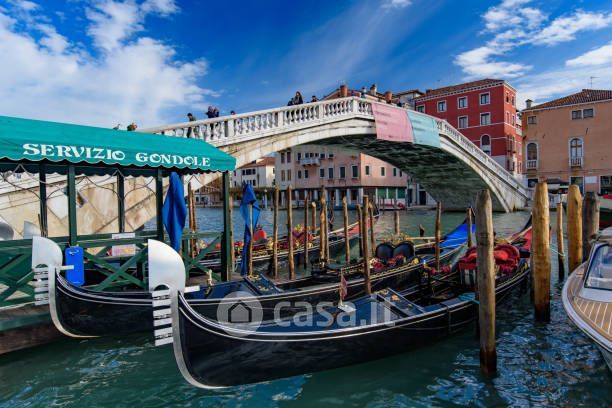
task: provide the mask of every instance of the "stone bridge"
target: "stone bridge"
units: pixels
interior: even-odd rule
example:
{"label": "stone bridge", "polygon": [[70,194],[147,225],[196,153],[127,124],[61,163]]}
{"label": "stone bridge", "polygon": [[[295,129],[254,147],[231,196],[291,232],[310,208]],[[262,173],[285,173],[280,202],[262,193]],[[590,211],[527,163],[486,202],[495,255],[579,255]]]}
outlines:
{"label": "stone bridge", "polygon": [[[399,168],[410,175],[423,186],[436,200],[441,201],[444,209],[464,209],[473,203],[477,192],[486,187],[490,189],[494,198],[494,209],[498,211],[511,211],[526,207],[527,191],[512,175],[446,121],[416,112],[355,97],[344,98],[266,110],[212,119],[168,125],[140,130],[149,133],[162,133],[169,136],[186,137],[191,127],[191,137],[200,138],[237,158],[237,166],[241,166],[269,154],[302,144],[333,145],[367,154],[383,160]],[[374,111],[384,105],[384,109],[395,109],[406,112],[412,124],[421,120],[433,123],[439,136],[439,142],[431,143],[421,136],[422,130],[412,126],[414,141],[408,142],[383,140],[378,137]]]}

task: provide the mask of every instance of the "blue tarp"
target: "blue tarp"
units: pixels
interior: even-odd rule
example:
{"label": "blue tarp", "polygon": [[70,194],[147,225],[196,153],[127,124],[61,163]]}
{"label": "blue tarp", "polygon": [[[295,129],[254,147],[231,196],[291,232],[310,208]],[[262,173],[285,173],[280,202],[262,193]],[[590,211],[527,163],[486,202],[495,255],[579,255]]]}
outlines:
{"label": "blue tarp", "polygon": [[[445,239],[440,245],[441,248],[451,247],[455,247],[464,244],[467,240],[467,224],[465,223],[459,226],[453,231],[446,235]],[[476,229],[475,224],[472,224],[472,233],[475,233]]]}
{"label": "blue tarp", "polygon": [[[243,195],[240,206],[240,212],[245,223],[242,255],[240,268],[240,272],[242,276],[246,275],[248,270],[248,247],[251,240],[251,232],[249,226],[251,226],[254,230],[259,220],[260,213],[260,209],[254,190],[250,184],[245,184],[243,191]],[[250,203],[252,206],[252,223],[250,222],[249,209]]]}
{"label": "blue tarp", "polygon": [[184,228],[187,215],[187,208],[185,204],[183,183],[177,173],[172,172],[170,176],[169,188],[163,205],[162,212],[163,223],[170,238],[171,245],[177,252],[180,250],[182,233]]}
{"label": "blue tarp", "polygon": [[407,111],[408,117],[413,131],[414,143],[428,145],[440,148],[440,140],[439,133],[436,122],[433,118],[417,113],[418,112]]}

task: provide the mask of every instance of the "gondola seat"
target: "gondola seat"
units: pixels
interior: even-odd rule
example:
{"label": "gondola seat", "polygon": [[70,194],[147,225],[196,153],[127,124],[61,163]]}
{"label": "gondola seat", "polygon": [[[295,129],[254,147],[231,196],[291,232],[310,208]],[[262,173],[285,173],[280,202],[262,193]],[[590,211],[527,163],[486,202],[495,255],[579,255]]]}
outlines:
{"label": "gondola seat", "polygon": [[415,251],[413,243],[406,241],[404,241],[397,245],[393,250],[393,257],[403,256],[404,260],[409,259],[415,256]]}
{"label": "gondola seat", "polygon": [[386,264],[388,260],[394,256],[394,247],[391,243],[383,242],[376,247],[375,254],[376,258],[377,258],[384,264]]}

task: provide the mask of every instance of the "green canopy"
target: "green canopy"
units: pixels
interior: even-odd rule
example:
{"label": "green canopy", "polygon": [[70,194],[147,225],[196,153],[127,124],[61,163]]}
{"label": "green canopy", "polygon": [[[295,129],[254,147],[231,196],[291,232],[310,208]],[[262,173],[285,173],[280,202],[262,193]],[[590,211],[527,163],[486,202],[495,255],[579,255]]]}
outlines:
{"label": "green canopy", "polygon": [[37,162],[42,161],[97,164],[102,163],[109,166],[130,166],[173,169],[189,169],[197,171],[227,171],[234,170],[236,161],[233,157],[200,140],[85,126],[0,116],[0,159]]}

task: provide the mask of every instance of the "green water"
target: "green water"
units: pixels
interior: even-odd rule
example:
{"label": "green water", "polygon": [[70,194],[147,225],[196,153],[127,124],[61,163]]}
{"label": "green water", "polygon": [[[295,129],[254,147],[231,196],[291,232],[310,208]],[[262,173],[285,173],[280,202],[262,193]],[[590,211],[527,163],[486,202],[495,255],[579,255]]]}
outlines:
{"label": "green water", "polygon": [[[612,406],[612,377],[596,347],[570,324],[564,312],[560,300],[561,286],[557,274],[556,256],[553,256],[551,319],[549,324],[534,324],[529,296],[513,297],[498,307],[497,333],[498,375],[488,379],[480,373],[478,342],[471,328],[445,340],[389,358],[360,365],[253,385],[231,388],[220,391],[204,391],[188,385],[179,373],[170,347],[154,348],[148,335],[115,339],[66,340],[0,357],[0,407],[134,407],[138,406],[157,407],[181,406],[198,407],[338,406],[379,407],[470,405],[477,406]],[[416,233],[419,222],[431,233],[435,216],[433,211],[402,212],[401,223],[404,230]],[[496,231],[502,235],[519,230],[527,218],[527,213],[494,215]],[[199,212],[200,225],[219,226],[220,213],[209,209]],[[384,213],[375,230],[380,236],[393,229],[392,213]],[[463,214],[443,214],[443,231],[448,231],[463,219]],[[262,213],[262,224],[267,227],[272,221],[272,212]],[[295,211],[295,223],[302,221],[301,211]],[[557,248],[553,237],[552,248]]]}

